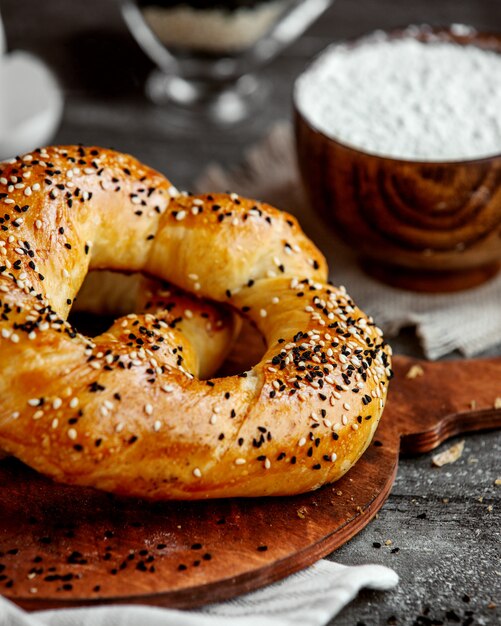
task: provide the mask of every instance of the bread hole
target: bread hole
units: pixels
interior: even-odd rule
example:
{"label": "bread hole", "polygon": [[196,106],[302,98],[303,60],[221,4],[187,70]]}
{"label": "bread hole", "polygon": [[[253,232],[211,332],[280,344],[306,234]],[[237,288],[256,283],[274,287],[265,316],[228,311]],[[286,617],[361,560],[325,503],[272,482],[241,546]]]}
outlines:
{"label": "bread hole", "polygon": [[218,372],[218,376],[232,376],[248,370],[261,361],[266,349],[266,344],[263,336],[248,319],[243,318],[240,332],[230,352],[226,358],[222,366]]}
{"label": "bread hole", "polygon": [[106,331],[117,317],[123,316],[134,311],[137,292],[139,286],[140,274],[127,275],[122,273],[107,271],[95,271],[88,273],[73,303],[68,320],[79,332],[87,336],[93,337]]}
{"label": "bread hole", "polygon": [[[87,336],[93,337],[106,331],[112,324],[116,318],[129,314],[135,310],[138,291],[140,285],[141,275],[137,273],[128,275],[116,272],[98,270],[89,273],[76,297],[69,316],[69,321],[78,331]],[[249,319],[242,318],[241,329],[223,364],[217,372],[217,376],[222,377],[235,375],[248,370],[261,361],[266,349],[266,344],[264,338]]]}

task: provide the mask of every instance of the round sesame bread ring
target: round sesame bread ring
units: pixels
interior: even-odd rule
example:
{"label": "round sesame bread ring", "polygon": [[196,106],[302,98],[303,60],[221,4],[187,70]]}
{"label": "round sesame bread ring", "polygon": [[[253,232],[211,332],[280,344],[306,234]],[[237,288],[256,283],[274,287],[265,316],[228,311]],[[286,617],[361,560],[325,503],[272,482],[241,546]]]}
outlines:
{"label": "round sesame bread ring", "polygon": [[[323,257],[302,232],[294,218],[267,205],[232,195],[217,194],[192,197],[178,194],[164,177],[128,156],[96,148],[60,147],[43,149],[0,166],[0,308],[0,394],[0,447],[39,471],[59,481],[95,487],[120,494],[159,499],[183,499],[296,494],[338,479],[355,463],[370,442],[384,406],[390,369],[389,351],[373,321],[358,310],[344,290],[329,286]],[[88,269],[143,271],[198,295],[228,304],[252,321],[265,338],[267,350],[258,364],[240,375],[204,380],[197,377],[195,364],[200,345],[181,330],[170,338],[158,322],[161,308],[155,301],[133,328],[119,320],[108,333],[92,340],[77,333],[65,319]]]}

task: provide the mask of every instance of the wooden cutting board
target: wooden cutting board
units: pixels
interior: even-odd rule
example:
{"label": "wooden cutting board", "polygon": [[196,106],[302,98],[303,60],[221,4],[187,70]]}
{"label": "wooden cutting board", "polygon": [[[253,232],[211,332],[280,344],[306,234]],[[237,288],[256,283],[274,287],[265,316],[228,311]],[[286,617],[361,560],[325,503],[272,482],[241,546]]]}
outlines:
{"label": "wooden cutting board", "polygon": [[[0,462],[0,592],[28,610],[110,602],[127,603],[132,602],[173,607],[190,607],[235,596],[279,579],[309,565],[342,545],[368,524],[387,498],[396,474],[399,454],[426,452],[457,433],[501,427],[501,411],[494,408],[496,397],[501,397],[501,359],[478,360],[431,363],[396,356],[388,403],[375,439],[359,462],[343,479],[316,492],[297,497],[154,504],[116,497],[88,489],[56,485],[12,459]],[[419,366],[417,378],[406,377],[414,364]]]}

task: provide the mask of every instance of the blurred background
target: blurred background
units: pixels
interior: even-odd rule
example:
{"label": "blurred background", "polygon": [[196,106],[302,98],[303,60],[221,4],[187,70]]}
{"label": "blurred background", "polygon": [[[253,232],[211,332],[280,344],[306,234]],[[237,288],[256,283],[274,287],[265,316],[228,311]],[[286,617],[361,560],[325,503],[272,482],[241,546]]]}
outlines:
{"label": "blurred background", "polygon": [[189,188],[208,163],[215,160],[224,164],[239,162],[245,148],[264,135],[275,121],[290,118],[292,82],[312,57],[333,41],[355,37],[378,28],[389,28],[423,22],[440,25],[461,22],[486,30],[501,30],[501,8],[499,0],[350,0],[336,0],[304,34],[258,72],[273,90],[248,120],[223,130],[209,127],[191,132],[183,125],[176,125],[170,110],[152,104],[144,93],[145,82],[156,65],[142,50],[125,25],[119,0],[45,0],[41,3],[30,0],[0,0],[0,11],[4,21],[7,49],[30,51],[45,61],[55,73],[64,93],[64,114],[54,142],[96,144],[128,152],[165,173],[181,188]]}

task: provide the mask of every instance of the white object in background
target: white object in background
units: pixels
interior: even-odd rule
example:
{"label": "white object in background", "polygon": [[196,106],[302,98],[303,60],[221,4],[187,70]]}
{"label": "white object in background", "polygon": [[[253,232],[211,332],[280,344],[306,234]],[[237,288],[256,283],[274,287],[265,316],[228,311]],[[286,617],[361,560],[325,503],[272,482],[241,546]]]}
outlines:
{"label": "white object in background", "polygon": [[325,560],[321,560],[311,567],[270,586],[223,603],[210,605],[197,610],[183,611],[138,605],[87,607],[30,613],[26,613],[0,596],[0,624],[22,626],[134,626],[141,624],[156,626],[324,626],[365,587],[382,591],[392,589],[398,582],[398,575],[389,568],[379,565],[346,566]]}
{"label": "white object in background", "polygon": [[0,16],[0,160],[6,159],[46,144],[53,136],[60,122],[63,108],[63,99],[61,89],[52,73],[44,63],[32,55],[21,51],[5,54],[5,39]]}
{"label": "white object in background", "polygon": [[[463,45],[437,37],[427,42],[418,41],[415,33],[430,33],[427,27],[408,27],[402,37],[388,38],[379,31],[351,45],[334,44],[327,48],[297,80],[294,90],[295,104],[311,126],[332,138],[360,150],[391,158],[442,162],[481,158],[498,154],[501,150],[501,55],[494,50],[474,45]],[[455,25],[454,31],[476,33],[465,26]]]}

